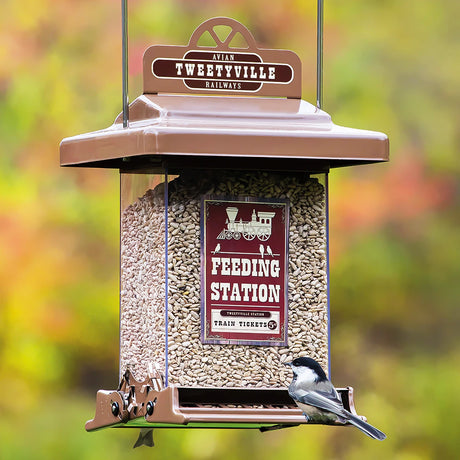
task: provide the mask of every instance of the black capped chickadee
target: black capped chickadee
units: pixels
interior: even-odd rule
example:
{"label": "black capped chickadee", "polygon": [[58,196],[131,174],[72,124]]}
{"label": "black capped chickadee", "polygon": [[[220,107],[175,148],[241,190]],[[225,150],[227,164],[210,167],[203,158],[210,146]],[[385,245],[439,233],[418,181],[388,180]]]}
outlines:
{"label": "black capped chickadee", "polygon": [[337,422],[344,423],[348,422],[358,428],[371,438],[379,440],[384,440],[387,436],[382,432],[351,413],[344,408],[341,400],[336,390],[319,364],[314,359],[307,357],[299,357],[290,362],[284,364],[291,367],[294,375],[288,390],[291,397],[303,412],[307,420],[312,420],[319,421],[323,423],[330,423]]}

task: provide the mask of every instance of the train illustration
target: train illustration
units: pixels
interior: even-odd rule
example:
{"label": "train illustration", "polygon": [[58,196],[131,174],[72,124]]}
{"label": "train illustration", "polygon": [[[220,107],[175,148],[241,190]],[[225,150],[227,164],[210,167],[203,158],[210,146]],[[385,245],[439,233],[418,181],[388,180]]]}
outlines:
{"label": "train illustration", "polygon": [[232,239],[239,240],[242,235],[245,240],[249,241],[253,240],[257,237],[261,241],[265,241],[270,238],[272,230],[272,220],[276,213],[275,212],[257,211],[253,210],[252,217],[250,221],[237,220],[238,208],[236,207],[227,207],[226,212],[228,217],[226,221],[226,226],[217,237],[217,239],[225,239],[230,240]]}

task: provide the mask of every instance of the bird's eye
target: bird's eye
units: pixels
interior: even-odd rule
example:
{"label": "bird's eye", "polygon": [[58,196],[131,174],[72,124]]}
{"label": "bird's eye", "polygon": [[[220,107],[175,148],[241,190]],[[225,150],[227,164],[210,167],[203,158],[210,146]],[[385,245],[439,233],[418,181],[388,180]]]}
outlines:
{"label": "bird's eye", "polygon": [[294,361],[293,364],[294,366],[298,367],[299,365],[299,363]]}

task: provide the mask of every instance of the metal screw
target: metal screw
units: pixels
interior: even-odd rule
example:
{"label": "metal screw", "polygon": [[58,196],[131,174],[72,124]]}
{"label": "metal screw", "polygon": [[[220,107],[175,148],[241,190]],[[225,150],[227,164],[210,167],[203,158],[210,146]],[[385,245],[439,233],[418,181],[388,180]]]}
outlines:
{"label": "metal screw", "polygon": [[119,404],[116,402],[112,402],[111,407],[111,411],[114,416],[117,416],[119,413]]}
{"label": "metal screw", "polygon": [[154,410],[154,403],[151,401],[149,401],[146,406],[146,411],[149,416],[151,416],[153,414]]}

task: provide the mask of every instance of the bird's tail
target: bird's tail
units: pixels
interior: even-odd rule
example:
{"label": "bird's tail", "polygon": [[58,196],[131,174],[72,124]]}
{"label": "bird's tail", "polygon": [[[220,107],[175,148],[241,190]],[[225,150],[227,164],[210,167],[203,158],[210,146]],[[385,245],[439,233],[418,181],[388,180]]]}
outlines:
{"label": "bird's tail", "polygon": [[352,414],[347,411],[348,421],[367,435],[372,438],[378,440],[382,440],[386,439],[386,435],[382,432],[368,423],[364,421],[360,418]]}

